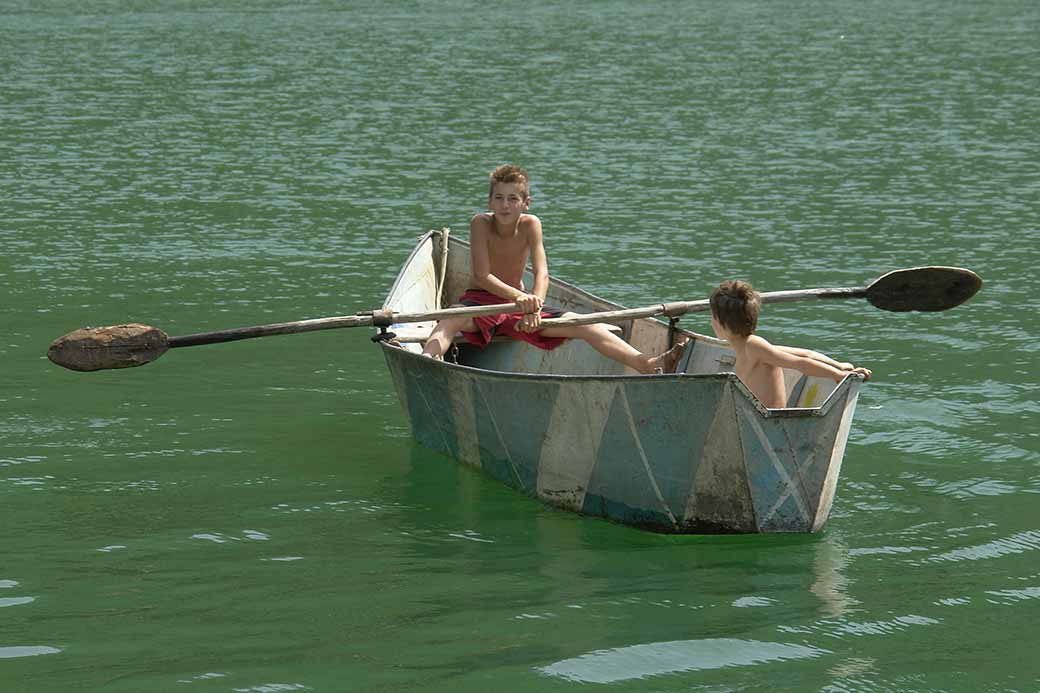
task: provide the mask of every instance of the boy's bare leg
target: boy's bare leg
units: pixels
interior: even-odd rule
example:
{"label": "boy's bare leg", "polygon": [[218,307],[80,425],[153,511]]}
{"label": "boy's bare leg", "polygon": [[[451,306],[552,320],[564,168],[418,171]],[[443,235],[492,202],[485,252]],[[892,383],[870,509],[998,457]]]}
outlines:
{"label": "boy's bare leg", "polygon": [[437,359],[441,359],[451,345],[456,333],[460,331],[477,331],[471,318],[461,317],[443,319],[438,322],[424,346],[422,354]]}
{"label": "boy's bare leg", "polygon": [[612,332],[604,324],[593,324],[569,327],[553,327],[542,330],[541,334],[548,337],[563,337],[581,339],[588,343],[601,354],[644,374],[653,374],[659,369],[666,373],[673,371],[685,345],[685,341],[678,343],[665,353],[655,357],[649,357],[643,354]]}

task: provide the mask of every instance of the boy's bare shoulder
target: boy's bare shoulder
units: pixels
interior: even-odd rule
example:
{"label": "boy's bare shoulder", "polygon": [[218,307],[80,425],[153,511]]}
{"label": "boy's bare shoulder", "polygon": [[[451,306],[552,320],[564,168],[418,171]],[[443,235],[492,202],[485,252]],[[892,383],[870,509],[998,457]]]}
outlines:
{"label": "boy's bare shoulder", "polygon": [[745,349],[747,354],[756,362],[773,350],[773,345],[764,338],[756,334],[747,336]]}
{"label": "boy's bare shoulder", "polygon": [[756,349],[768,348],[772,346],[766,339],[757,334],[752,334],[747,337],[746,345]]}
{"label": "boy's bare shoulder", "polygon": [[532,234],[536,234],[540,236],[542,229],[541,221],[536,215],[525,213],[521,215],[519,227],[521,231],[529,235]]}

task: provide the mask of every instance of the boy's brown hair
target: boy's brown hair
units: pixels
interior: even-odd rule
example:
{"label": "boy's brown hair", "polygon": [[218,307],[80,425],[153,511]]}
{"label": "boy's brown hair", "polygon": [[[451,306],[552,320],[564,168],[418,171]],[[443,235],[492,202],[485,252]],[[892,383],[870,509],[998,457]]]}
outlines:
{"label": "boy's brown hair", "polygon": [[728,280],[721,283],[712,293],[709,300],[712,313],[723,327],[737,335],[748,337],[755,332],[761,305],[759,296],[750,283],[738,280]]}
{"label": "boy's brown hair", "polygon": [[495,185],[499,183],[513,183],[518,184],[521,197],[525,199],[530,196],[530,191],[529,176],[525,169],[517,165],[511,164],[507,164],[497,167],[490,175],[489,199],[494,193]]}

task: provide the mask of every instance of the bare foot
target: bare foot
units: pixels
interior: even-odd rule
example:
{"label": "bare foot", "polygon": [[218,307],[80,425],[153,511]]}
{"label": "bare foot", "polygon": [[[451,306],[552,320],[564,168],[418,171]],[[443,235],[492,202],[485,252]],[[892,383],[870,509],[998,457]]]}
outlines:
{"label": "bare foot", "polygon": [[683,355],[689,339],[684,337],[674,345],[667,351],[658,356],[654,357],[649,360],[649,364],[654,373],[673,373],[678,363]]}

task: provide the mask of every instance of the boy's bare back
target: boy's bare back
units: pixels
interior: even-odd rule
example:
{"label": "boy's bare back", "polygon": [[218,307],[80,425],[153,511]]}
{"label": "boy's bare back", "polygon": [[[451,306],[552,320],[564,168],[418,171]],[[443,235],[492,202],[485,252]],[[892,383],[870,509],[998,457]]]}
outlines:
{"label": "boy's bare back", "polygon": [[734,366],[734,370],[739,379],[752,391],[767,408],[781,408],[786,406],[786,392],[782,368],[763,359],[768,356],[773,348],[769,342],[757,335],[752,335],[747,338],[743,348],[739,350]]}

